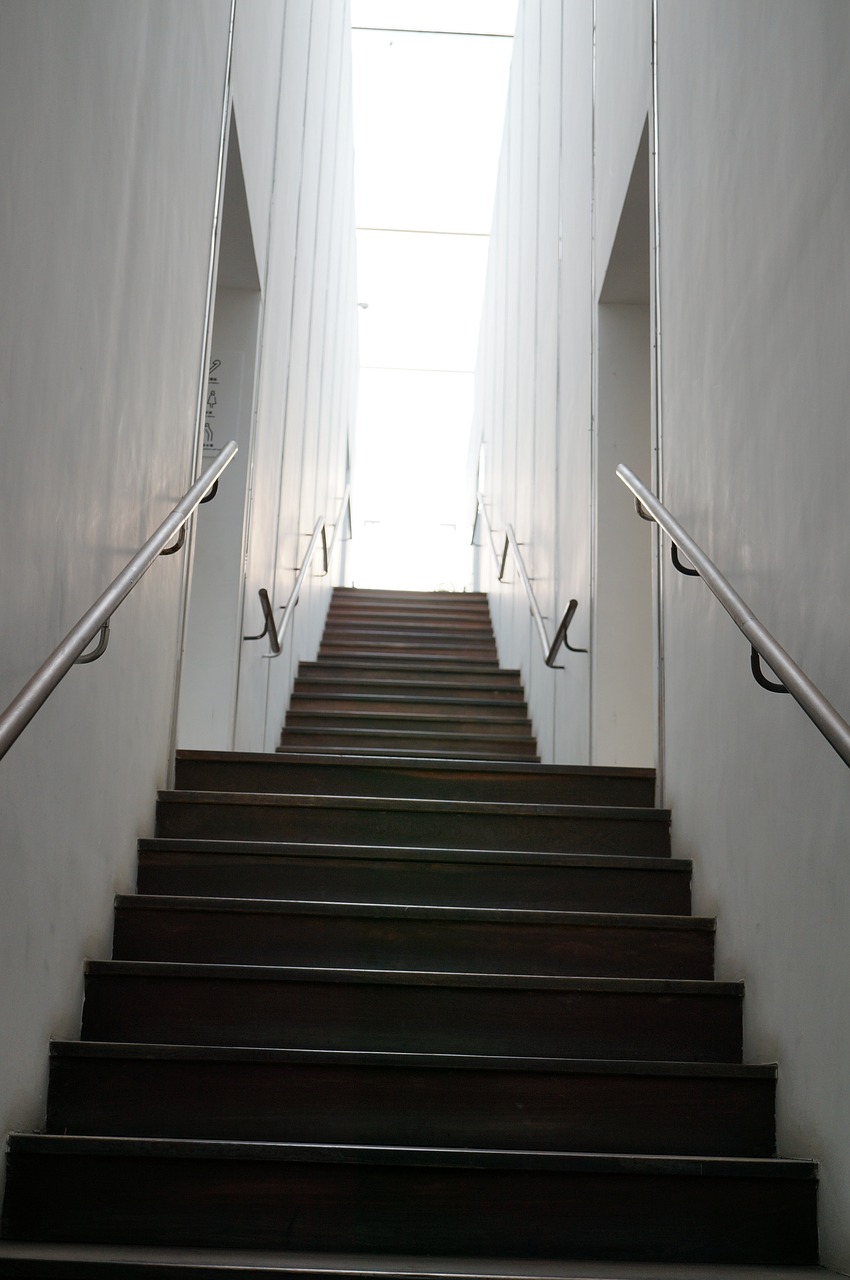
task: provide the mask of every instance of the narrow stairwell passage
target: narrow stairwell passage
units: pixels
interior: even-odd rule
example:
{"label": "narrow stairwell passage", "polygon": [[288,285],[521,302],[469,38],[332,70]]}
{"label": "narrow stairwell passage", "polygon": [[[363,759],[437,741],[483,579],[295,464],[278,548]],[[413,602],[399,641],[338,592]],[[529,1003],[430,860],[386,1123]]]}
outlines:
{"label": "narrow stairwell passage", "polygon": [[337,589],[333,597],[317,662],[301,664],[280,745],[283,751],[337,750],[343,752],[464,758],[538,760],[518,672],[500,670],[486,596],[437,593],[423,599],[421,594]]}
{"label": "narrow stairwell passage", "polygon": [[816,1168],[775,1154],[773,1066],[742,1064],[742,986],[714,980],[714,923],[690,913],[690,864],[670,856],[669,814],[654,808],[650,771],[540,766],[517,673],[499,671],[485,597],[336,591],[317,663],[302,664],[277,754],[179,752],[175,790],[159,796],[156,836],[139,842],[138,893],[116,900],[113,959],[88,963],[81,1040],[53,1043],[46,1132],[10,1138],[0,1276],[164,1276],[279,1275],[445,1275],[451,1257],[458,1274],[510,1275],[522,1260],[549,1259],[547,1274],[581,1274],[577,1260],[605,1260],[605,1276],[629,1275],[629,1263],[812,1265],[817,1261]]}

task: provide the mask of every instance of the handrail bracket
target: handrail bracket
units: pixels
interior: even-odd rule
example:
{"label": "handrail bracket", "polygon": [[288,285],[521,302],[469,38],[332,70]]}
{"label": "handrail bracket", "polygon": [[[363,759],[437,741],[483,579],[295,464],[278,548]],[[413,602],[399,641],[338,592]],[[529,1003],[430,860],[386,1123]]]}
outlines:
{"label": "handrail bracket", "polygon": [[243,635],[243,641],[256,641],[268,636],[271,651],[262,656],[269,659],[279,656],[282,651],[283,640],[299,600],[302,587],[319,543],[321,543],[323,567],[320,576],[328,575],[334,549],[347,515],[349,528],[351,532],[350,484],[348,480],[345,487],[337,519],[329,541],[327,534],[327,526],[323,515],[318,518],[311,533],[308,547],[286,604],[282,606],[283,614],[279,626],[275,623],[273,606],[266,588],[260,588],[258,592],[264,619],[264,629],[256,635]]}
{"label": "handrail bracket", "polygon": [[670,550],[671,560],[675,568],[684,576],[699,577],[699,571],[692,567],[689,567],[682,562],[680,558],[679,548],[675,542],[671,541]]}
{"label": "handrail bracket", "polygon": [[[751,649],[751,671],[759,686],[774,693],[790,693],[844,762],[850,767],[850,725],[829,702],[802,669],[755,616],[750,608],[728,580],[679,522],[629,467],[620,463],[615,472],[634,496],[639,515],[645,512],[671,539],[673,563],[682,573],[700,577],[750,643]],[[780,678],[773,682],[763,674],[762,661]],[[680,549],[693,567],[689,569],[681,564],[679,557]]]}
{"label": "handrail bracket", "polygon": [[761,667],[761,656],[755,646],[751,644],[751,667],[752,673],[757,683],[763,688],[771,692],[788,694],[791,691],[781,682],[775,682],[768,679],[764,674]]}
{"label": "handrail bracket", "polygon": [[506,523],[504,548],[500,557],[496,550],[492,530],[486,510],[483,494],[478,491],[472,538],[474,546],[475,529],[480,515],[484,525],[486,537],[497,572],[498,580],[503,582],[508,554],[511,551],[528,599],[529,609],[537,630],[545,663],[550,669],[559,670],[565,669],[554,662],[562,646],[574,653],[588,653],[587,649],[572,646],[567,639],[567,632],[578,606],[577,600],[571,599],[561,619],[551,644],[548,638],[545,622],[536,599],[530,578],[526,570],[520,549],[512,525]]}
{"label": "handrail bracket", "polygon": [[75,661],[75,665],[81,665],[91,663],[97,661],[105,652],[108,646],[110,635],[110,619],[107,618],[100,629],[95,648],[80,655]]}

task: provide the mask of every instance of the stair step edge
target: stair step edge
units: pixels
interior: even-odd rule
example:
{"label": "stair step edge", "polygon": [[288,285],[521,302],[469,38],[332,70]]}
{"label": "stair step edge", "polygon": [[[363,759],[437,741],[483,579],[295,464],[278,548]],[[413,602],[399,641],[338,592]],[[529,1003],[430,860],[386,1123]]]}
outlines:
{"label": "stair step edge", "polygon": [[307,793],[162,790],[157,793],[158,804],[211,804],[244,806],[321,809],[354,809],[364,811],[396,811],[437,814],[468,814],[476,816],[510,816],[536,818],[573,818],[593,820],[621,820],[625,822],[670,824],[670,810],[641,806],[590,805],[561,805],[546,803],[500,802],[469,800],[446,800],[334,795],[330,796]]}
{"label": "stair step edge", "polygon": [[649,995],[658,997],[691,996],[710,998],[743,998],[743,982],[690,979],[583,977],[517,974],[496,974],[460,971],[358,969],[308,966],[248,965],[213,963],[108,960],[90,959],[85,962],[85,975],[94,977],[189,978],[204,980],[280,981],[314,983],[324,982],[384,986],[418,986],[439,987],[635,995]]}
{"label": "stair step edge", "polygon": [[714,933],[714,918],[696,916],[533,909],[497,908],[368,903],[326,900],[274,899],[179,895],[120,894],[115,896],[115,908],[125,911],[188,911],[201,913],[230,912],[238,914],[291,915],[314,915],[371,919],[398,919],[452,923],[513,924],[560,927],[564,926],[622,928]]}
{"label": "stair step edge", "polygon": [[[655,779],[655,770],[651,768],[588,766],[531,765],[523,763],[516,765],[499,761],[483,763],[481,772],[497,774],[514,771],[536,776],[568,777],[572,776],[589,777]],[[176,756],[177,760],[220,762],[255,763],[281,763],[277,752],[234,752],[196,749],[177,749]],[[432,769],[438,772],[451,771],[451,763],[441,760],[425,764],[416,758],[379,756],[374,759],[374,767],[383,769],[411,765],[418,769]],[[332,756],[328,754],[304,753],[304,762],[311,763],[352,764],[351,758],[344,755]],[[368,758],[357,758],[356,767],[364,767],[368,762]]]}
{"label": "stair step edge", "polygon": [[605,1154],[499,1149],[404,1147],[227,1141],[200,1139],[99,1137],[13,1133],[9,1138],[9,1155],[17,1153],[46,1156],[95,1156],[268,1161],[287,1161],[295,1163],[370,1164],[465,1169],[485,1168],[587,1174],[603,1173],[657,1176],[783,1178],[809,1180],[817,1178],[818,1164],[812,1160],[771,1157],[689,1156]]}
{"label": "stair step edge", "polygon": [[219,854],[241,854],[278,857],[318,857],[389,861],[395,860],[491,863],[502,865],[532,865],[540,867],[608,869],[617,870],[661,870],[692,874],[692,860],[663,857],[596,854],[540,853],[518,850],[458,849],[421,846],[377,846],[354,844],[309,843],[305,842],[224,840],[178,837],[143,837],[138,840],[139,852],[189,852]]}
{"label": "stair step edge", "polygon": [[422,1070],[478,1070],[543,1074],[718,1079],[777,1079],[777,1063],[756,1063],[752,1064],[611,1059],[581,1059],[470,1054],[444,1054],[366,1050],[296,1049],[243,1046],[168,1045],[144,1042],[51,1040],[50,1057],[60,1058],[203,1061],[207,1062],[283,1064]]}
{"label": "stair step edge", "polygon": [[[133,1245],[118,1246],[37,1244],[0,1240],[0,1263],[4,1263],[3,1273],[26,1280],[40,1280],[45,1274],[75,1280],[87,1276],[128,1277],[162,1276],[164,1280],[180,1277],[242,1277],[246,1280],[273,1280],[277,1276],[292,1280],[708,1280],[705,1264],[658,1263],[642,1264],[478,1258],[360,1254],[297,1253],[265,1250]],[[840,1280],[838,1274],[817,1265],[747,1266],[719,1263],[710,1266],[710,1280]]]}

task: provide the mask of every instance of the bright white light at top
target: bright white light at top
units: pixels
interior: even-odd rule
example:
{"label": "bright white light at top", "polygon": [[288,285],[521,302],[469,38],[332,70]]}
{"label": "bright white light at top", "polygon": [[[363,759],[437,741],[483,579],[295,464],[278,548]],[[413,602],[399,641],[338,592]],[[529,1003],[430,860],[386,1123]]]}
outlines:
{"label": "bright white light at top", "polygon": [[360,366],[474,371],[482,295],[486,273],[488,238],[405,234],[387,235],[361,231],[358,235],[358,267],[362,298],[368,298],[369,308],[360,317]]}
{"label": "bright white light at top", "polygon": [[[469,527],[473,513],[463,487],[473,401],[473,375],[511,50],[517,0],[352,0],[358,285],[360,329],[361,386],[354,463],[355,538],[352,547],[355,585],[469,587]],[[433,33],[478,31],[487,36]],[[358,26],[393,30],[357,30]]]}
{"label": "bright white light at top", "polygon": [[352,25],[391,26],[445,31],[494,33],[513,36],[516,23],[517,0],[351,0]]}
{"label": "bright white light at top", "polygon": [[490,233],[511,40],[397,32],[353,31],[355,102],[355,183],[358,226],[412,228]]}

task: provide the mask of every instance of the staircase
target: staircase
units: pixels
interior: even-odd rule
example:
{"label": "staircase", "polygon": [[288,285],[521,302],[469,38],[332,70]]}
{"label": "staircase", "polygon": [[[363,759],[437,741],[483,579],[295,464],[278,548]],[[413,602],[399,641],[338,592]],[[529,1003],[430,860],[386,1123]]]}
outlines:
{"label": "staircase", "polygon": [[[46,1132],[10,1138],[0,1276],[347,1276],[568,1274],[570,1259],[605,1260],[605,1276],[631,1275],[616,1263],[816,1264],[816,1167],[774,1155],[774,1066],[742,1066],[742,986],[713,980],[714,922],[690,916],[690,863],[670,857],[668,813],[654,808],[649,771],[540,766],[517,673],[500,671],[484,596],[337,590],[317,662],[302,664],[277,754],[178,753],[176,790],[160,794],[155,838],[140,840],[137,894],[116,899],[113,960],[88,963],[81,1040],[52,1044]],[[518,1260],[549,1259],[543,1270],[523,1270]]]}

